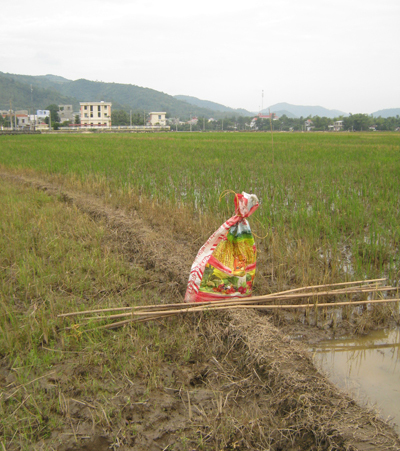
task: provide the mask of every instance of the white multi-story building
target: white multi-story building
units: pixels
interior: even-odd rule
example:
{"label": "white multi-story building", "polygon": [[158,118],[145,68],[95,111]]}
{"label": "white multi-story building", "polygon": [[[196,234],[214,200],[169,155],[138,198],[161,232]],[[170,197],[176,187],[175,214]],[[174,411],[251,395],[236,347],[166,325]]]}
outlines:
{"label": "white multi-story building", "polygon": [[334,131],[339,131],[343,130],[343,121],[341,120],[337,121],[335,121],[334,124]]}
{"label": "white multi-story building", "polygon": [[111,127],[111,110],[112,102],[106,102],[102,101],[100,102],[80,102],[80,112],[81,126],[104,127]]}
{"label": "white multi-story building", "polygon": [[154,125],[166,126],[166,112],[150,112],[149,115],[149,119],[148,123],[153,126]]}

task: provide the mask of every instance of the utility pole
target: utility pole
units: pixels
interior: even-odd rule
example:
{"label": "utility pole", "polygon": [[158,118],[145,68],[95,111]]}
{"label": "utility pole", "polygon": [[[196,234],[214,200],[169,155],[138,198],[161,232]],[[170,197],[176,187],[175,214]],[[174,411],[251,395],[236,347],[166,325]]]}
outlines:
{"label": "utility pole", "polygon": [[271,126],[271,142],[272,148],[271,146],[272,152],[272,165],[274,165],[274,153],[273,136],[272,120],[272,116],[269,108],[270,128]]}
{"label": "utility pole", "polygon": [[262,104],[261,109],[261,113],[263,110],[263,104],[264,94],[264,90],[262,90],[262,101],[261,106]]}
{"label": "utility pole", "polygon": [[[34,111],[33,104],[33,87],[31,83],[30,87],[31,93],[31,104],[32,112]],[[29,113],[29,123],[30,129],[33,129],[34,131],[34,126],[32,127],[33,124],[31,122],[31,117],[32,117]]]}
{"label": "utility pole", "polygon": [[10,126],[11,130],[13,130],[12,117],[12,102],[10,98]]}
{"label": "utility pole", "polygon": [[49,131],[51,131],[51,112],[49,109]]}

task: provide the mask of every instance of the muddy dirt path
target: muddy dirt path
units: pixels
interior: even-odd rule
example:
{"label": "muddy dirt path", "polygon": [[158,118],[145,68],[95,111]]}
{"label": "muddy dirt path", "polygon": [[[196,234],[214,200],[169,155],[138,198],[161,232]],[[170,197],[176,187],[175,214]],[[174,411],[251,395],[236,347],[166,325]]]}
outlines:
{"label": "muddy dirt path", "polygon": [[[400,439],[392,428],[378,418],[376,414],[360,406],[330,383],[314,366],[311,356],[304,345],[289,338],[287,328],[284,334],[273,325],[268,316],[252,311],[241,311],[210,318],[210,339],[221,352],[207,361],[190,361],[175,378],[175,385],[147,396],[144,383],[125,380],[115,402],[123,405],[123,419],[137,426],[134,439],[119,443],[118,449],[185,449],[183,445],[174,441],[178,431],[195,429],[203,431],[201,446],[186,449],[219,449],[217,435],[212,433],[212,423],[227,418],[237,427],[236,434],[224,449],[321,450],[400,450]],[[96,220],[101,219],[106,223],[115,246],[119,248],[127,258],[140,264],[158,278],[160,291],[166,302],[175,302],[183,297],[191,264],[200,244],[176,242],[168,233],[147,224],[134,212],[129,212],[107,206],[102,199],[82,193],[68,190],[42,179],[2,172],[0,177],[17,184],[32,186],[76,207]],[[78,449],[95,450],[108,449],[110,442],[106,431],[96,433],[96,438],[79,447],[71,441],[59,446],[60,451]],[[72,404],[70,414],[81,417],[78,435],[88,434],[92,427],[91,409],[78,401]],[[68,369],[59,372],[55,379],[68,379]],[[83,365],[81,369],[83,375],[97,370]],[[166,379],[171,368],[164,362]],[[126,398],[135,400],[130,406],[125,403]],[[248,418],[242,418],[245,411]]]}

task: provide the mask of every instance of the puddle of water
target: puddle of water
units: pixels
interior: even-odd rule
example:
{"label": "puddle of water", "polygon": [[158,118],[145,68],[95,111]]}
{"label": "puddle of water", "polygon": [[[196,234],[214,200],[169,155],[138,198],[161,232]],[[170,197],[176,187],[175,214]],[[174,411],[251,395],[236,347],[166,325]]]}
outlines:
{"label": "puddle of water", "polygon": [[379,411],[383,419],[392,419],[396,430],[400,433],[400,328],[390,330],[375,331],[367,336],[355,338],[345,338],[320,342],[312,349],[316,364],[326,372],[332,382],[352,395],[357,400],[373,406]]}

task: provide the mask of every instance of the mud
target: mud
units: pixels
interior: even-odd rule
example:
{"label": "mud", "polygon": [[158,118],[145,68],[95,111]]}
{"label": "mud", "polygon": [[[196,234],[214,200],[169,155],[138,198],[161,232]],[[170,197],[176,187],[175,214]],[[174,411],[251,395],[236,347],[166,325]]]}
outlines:
{"label": "mud", "polygon": [[[95,374],[98,368],[85,364],[85,356],[78,356],[70,363],[53,369],[56,374],[40,380],[51,396],[55,396],[54,387],[61,387],[62,400],[65,412],[71,419],[71,428],[52,431],[52,443],[58,442],[57,451],[118,449],[125,450],[220,449],[323,450],[400,450],[400,439],[392,428],[377,417],[376,413],[361,407],[318,372],[306,348],[298,339],[309,341],[317,338],[312,329],[288,325],[281,330],[273,325],[270,316],[240,311],[207,318],[208,324],[204,330],[193,321],[193,327],[199,327],[199,333],[208,333],[207,339],[214,352],[214,357],[201,350],[184,367],[178,368],[166,359],[162,363],[163,378],[158,389],[146,391],[145,374],[138,374],[134,380],[123,374],[103,379],[100,391],[107,394],[115,416],[111,418],[104,412],[103,428],[94,416],[98,401],[85,394],[85,382],[87,375]],[[143,265],[151,275],[150,279],[157,275],[159,287],[166,303],[182,299],[191,265],[199,245],[176,240],[169,232],[145,223],[135,212],[128,212],[108,206],[100,198],[65,190],[49,182],[2,172],[0,176],[16,183],[28,184],[75,206],[93,218],[105,221],[115,245],[133,262]],[[0,376],[9,385],[13,378],[2,361]],[[225,429],[230,429],[230,440],[221,441],[218,434]],[[36,445],[35,449],[47,449],[45,440]]]}

